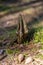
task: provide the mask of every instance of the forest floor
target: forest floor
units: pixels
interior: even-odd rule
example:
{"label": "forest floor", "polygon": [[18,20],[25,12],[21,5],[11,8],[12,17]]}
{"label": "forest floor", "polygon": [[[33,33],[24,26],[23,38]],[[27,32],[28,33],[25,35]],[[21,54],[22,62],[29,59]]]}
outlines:
{"label": "forest floor", "polygon": [[[26,24],[27,23],[29,28],[31,29],[32,28],[42,27],[43,25],[43,1],[40,1],[38,2],[28,4],[25,6],[26,5],[20,6],[18,6],[18,9],[17,9],[17,5],[13,5],[15,4],[11,5],[11,3],[9,6],[8,4],[8,10],[9,11],[1,11],[0,16],[0,28],[6,29],[4,28],[9,27],[10,28],[15,26],[15,24],[16,26],[18,22],[18,18],[21,13],[25,22],[26,20]],[[26,45],[21,44],[13,45],[16,47],[14,48],[18,50],[14,51],[14,53],[17,52],[17,54],[12,54],[14,55],[9,56],[9,53],[8,56],[6,58],[1,61],[0,60],[0,65],[25,65],[24,63],[25,63],[25,60],[23,62],[19,63],[14,60],[16,56],[16,59],[18,55],[21,54],[25,55],[25,59],[26,59],[26,58],[31,56],[34,60],[34,61],[33,61],[28,64],[25,64],[28,65],[43,65],[43,52],[41,48],[41,52],[38,51],[40,51],[40,47],[41,47],[40,43],[36,44],[33,44],[33,42],[30,42],[28,46],[28,44]],[[14,7],[16,7],[16,9],[15,11]],[[5,8],[6,8],[4,4],[3,5]],[[9,7],[11,7],[13,8],[9,8]],[[2,4],[0,5],[2,6]],[[41,60],[42,62],[40,62]],[[7,7],[7,4],[6,5]],[[3,9],[2,8],[2,10],[3,10]],[[17,13],[16,11],[17,10]],[[11,13],[10,14],[10,12],[11,12]],[[36,21],[36,19],[37,19],[37,20]],[[36,59],[34,59],[34,58],[35,58]],[[40,58],[41,58],[41,59],[40,60]],[[38,59],[38,60],[37,61],[37,59]],[[29,60],[28,59],[28,61],[29,61]]]}
{"label": "forest floor", "polygon": [[[12,54],[8,54],[8,56],[4,58],[4,59],[0,61],[0,65],[39,65],[43,65],[43,50],[41,48],[40,50],[41,44],[40,43],[36,44],[32,44],[32,43],[31,41],[29,45],[18,44],[13,47],[17,46],[16,47],[16,53]],[[21,62],[19,62],[19,56],[21,53],[24,57],[24,60]],[[14,48],[13,51],[14,52],[15,52]],[[20,60],[22,59],[21,57]],[[28,60],[28,58],[29,58],[29,59]],[[31,60],[30,61],[30,59],[31,59]],[[27,60],[27,61],[26,62],[26,60]],[[26,63],[27,64],[25,64],[25,63]]]}
{"label": "forest floor", "polygon": [[[4,4],[0,4],[0,7],[2,7],[2,11],[0,11],[0,27],[8,27],[8,26],[14,26],[14,23],[16,25],[18,20],[19,14],[25,15],[23,17],[26,22],[30,22],[33,21],[34,18],[38,19],[40,21],[41,20],[41,22],[39,24],[41,23],[41,26],[43,24],[43,20],[42,19],[43,19],[43,1],[40,1],[38,2],[36,1],[35,3],[34,2],[32,3],[30,2],[30,4],[27,3],[27,5],[25,4],[24,5],[22,4],[22,5],[20,5],[17,7],[17,5],[16,6],[15,5],[9,4],[9,5],[7,5],[6,4],[4,5]],[[11,9],[9,8],[10,10],[6,9],[7,8],[7,6],[9,7],[10,5],[12,8]],[[13,8],[18,8],[18,10]],[[7,13],[5,11],[8,10]],[[22,8],[23,10],[21,10]],[[18,10],[20,10],[19,12]],[[35,22],[33,22],[35,24]],[[6,8],[5,5],[6,5]],[[15,11],[15,10],[17,10]],[[11,12],[12,11],[12,12]],[[14,11],[14,12],[13,11]],[[17,12],[16,12],[17,11]],[[11,12],[11,13],[10,12]],[[38,22],[37,22],[38,23]],[[40,26],[40,25],[39,26]]]}

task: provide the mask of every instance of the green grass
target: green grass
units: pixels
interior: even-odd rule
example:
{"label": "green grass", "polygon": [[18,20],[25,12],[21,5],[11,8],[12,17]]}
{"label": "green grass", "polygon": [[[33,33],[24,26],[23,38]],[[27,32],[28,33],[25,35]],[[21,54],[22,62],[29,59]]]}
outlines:
{"label": "green grass", "polygon": [[41,45],[40,49],[43,50],[43,43],[41,43]]}
{"label": "green grass", "polygon": [[38,54],[37,53],[36,58],[39,58],[43,60],[43,55],[42,54]]}
{"label": "green grass", "polygon": [[43,45],[43,27],[38,27],[40,28],[36,28],[35,31],[33,39],[33,42],[36,43],[41,42]]}
{"label": "green grass", "polygon": [[20,50],[16,48],[17,49],[10,50],[12,49],[6,49],[6,53],[9,54],[15,54],[20,52]]}
{"label": "green grass", "polygon": [[0,34],[0,40],[2,41],[8,37],[8,35],[10,39],[13,39],[15,37],[16,33],[16,29],[12,30],[7,30],[9,31],[4,30],[4,32],[1,36]]}
{"label": "green grass", "polygon": [[26,45],[30,44],[29,43],[27,40],[25,43],[25,40],[23,44]]}
{"label": "green grass", "polygon": [[16,35],[16,29],[8,31],[9,37],[12,38]]}
{"label": "green grass", "polygon": [[33,37],[33,43],[36,44],[40,42],[41,45],[40,48],[41,49],[43,50],[43,27],[39,27],[34,29],[35,31]]}
{"label": "green grass", "polygon": [[2,11],[9,10],[11,7],[0,5],[0,11]]}

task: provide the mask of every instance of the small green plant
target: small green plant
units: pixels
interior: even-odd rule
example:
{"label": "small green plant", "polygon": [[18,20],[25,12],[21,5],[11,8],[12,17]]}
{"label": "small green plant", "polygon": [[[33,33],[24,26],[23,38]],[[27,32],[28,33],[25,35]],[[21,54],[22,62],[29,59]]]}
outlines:
{"label": "small green plant", "polygon": [[20,50],[19,49],[15,49],[11,50],[12,49],[6,49],[6,53],[9,54],[15,54],[20,52]]}
{"label": "small green plant", "polygon": [[33,42],[36,43],[41,42],[43,45],[43,27],[39,28],[37,28],[34,34]]}
{"label": "small green plant", "polygon": [[43,55],[41,54],[37,54],[36,57],[37,58],[43,59]]}
{"label": "small green plant", "polygon": [[43,51],[43,45],[42,43],[40,49],[42,49]]}
{"label": "small green plant", "polygon": [[28,45],[29,43],[27,40],[25,43],[24,41],[24,45]]}
{"label": "small green plant", "polygon": [[7,49],[6,52],[8,54],[13,54],[13,50]]}

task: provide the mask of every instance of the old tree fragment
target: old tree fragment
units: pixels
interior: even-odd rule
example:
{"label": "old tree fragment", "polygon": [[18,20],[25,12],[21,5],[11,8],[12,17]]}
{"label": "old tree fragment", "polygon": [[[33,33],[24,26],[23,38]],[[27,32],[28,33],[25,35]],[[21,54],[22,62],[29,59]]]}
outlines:
{"label": "old tree fragment", "polygon": [[17,41],[18,43],[22,43],[26,37],[27,32],[28,34],[28,29],[26,25],[26,23],[23,19],[22,15],[20,14],[18,22],[17,33],[16,31],[17,35]]}

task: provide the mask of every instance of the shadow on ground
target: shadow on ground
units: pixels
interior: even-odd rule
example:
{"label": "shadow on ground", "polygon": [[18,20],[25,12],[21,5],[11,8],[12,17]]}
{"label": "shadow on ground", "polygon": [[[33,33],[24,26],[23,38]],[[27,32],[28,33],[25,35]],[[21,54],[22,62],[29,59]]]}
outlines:
{"label": "shadow on ground", "polygon": [[[29,30],[29,33],[27,34],[27,36],[25,40],[27,40],[24,42],[32,40],[35,32],[35,30],[36,28],[34,28],[34,25],[38,26],[36,24],[43,23],[43,14],[37,15],[36,19],[34,16],[33,19],[31,21],[27,23],[28,29]],[[4,39],[2,39],[6,41],[7,39],[10,39],[10,43],[14,44],[14,40],[16,37],[15,36],[16,34],[15,34],[16,33],[15,30],[17,31],[17,25],[14,26],[8,27],[5,28],[5,31],[3,27],[3,30],[1,28],[0,31],[1,33],[0,34],[2,34],[3,30],[6,32],[7,31],[6,36],[8,36],[10,34],[10,37],[7,37],[7,39],[6,40]],[[8,35],[7,35],[8,32]],[[42,21],[41,21],[42,20]],[[40,26],[41,27],[41,26]],[[38,27],[37,27],[38,28]],[[2,32],[1,32],[2,31]]]}
{"label": "shadow on ground", "polygon": [[[43,6],[43,0],[34,0],[36,1],[32,1],[25,3],[20,4],[20,3],[15,6],[15,5],[10,4],[10,1],[8,5],[8,2],[7,4],[3,3],[5,4],[0,4],[0,12],[5,12],[7,14],[12,14],[23,10],[27,9],[31,7],[35,7],[34,8],[38,6],[42,6],[41,5]],[[35,6],[32,4],[36,4],[34,3],[42,3],[42,4]],[[13,3],[15,3],[14,1]],[[18,2],[19,2],[19,1],[18,0]]]}
{"label": "shadow on ground", "polygon": [[[26,39],[25,37],[25,42],[28,41],[29,43],[32,39],[33,41],[34,33],[35,33],[37,29],[42,28],[43,28],[43,24],[42,26],[43,22],[43,14],[38,15],[36,18],[34,16],[33,19],[29,22],[27,24],[29,33],[28,31],[28,33]],[[38,25],[39,25],[39,26],[38,27]]]}

